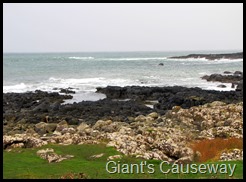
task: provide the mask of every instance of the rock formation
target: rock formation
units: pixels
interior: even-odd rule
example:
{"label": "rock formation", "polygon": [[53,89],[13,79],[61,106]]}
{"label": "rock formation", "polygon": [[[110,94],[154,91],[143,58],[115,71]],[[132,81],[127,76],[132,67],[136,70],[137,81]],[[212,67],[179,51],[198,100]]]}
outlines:
{"label": "rock formation", "polygon": [[243,59],[243,52],[239,52],[237,53],[218,54],[190,54],[185,56],[181,56],[169,57],[175,59],[180,59],[195,58],[205,58],[209,60],[224,59]]}

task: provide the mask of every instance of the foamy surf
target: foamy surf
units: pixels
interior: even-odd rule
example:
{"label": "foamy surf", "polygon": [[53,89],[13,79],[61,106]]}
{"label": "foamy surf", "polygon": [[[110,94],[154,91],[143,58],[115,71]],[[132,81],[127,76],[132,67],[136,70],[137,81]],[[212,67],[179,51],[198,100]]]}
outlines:
{"label": "foamy surf", "polygon": [[98,58],[96,59],[101,60],[116,61],[134,61],[149,60],[165,60],[168,58],[166,57],[146,57],[148,58],[144,57],[131,57],[133,58],[129,57],[130,58],[125,57],[127,58]]}
{"label": "foamy surf", "polygon": [[[208,82],[200,78],[204,75],[210,75],[216,73],[221,74],[225,71],[229,71],[233,73],[236,71],[243,71],[243,59],[229,60],[231,59],[210,60],[193,58],[181,59],[171,59],[170,56],[183,55],[183,52],[178,53],[168,52],[146,52],[102,53],[96,53],[90,52],[88,53],[66,53],[32,54],[6,54],[3,58],[3,92],[25,92],[39,90],[51,92],[59,92],[62,88],[65,89],[69,88],[77,93],[73,94],[75,100],[85,99],[92,100],[99,97],[94,95],[97,87],[118,86],[160,86],[158,87],[170,86],[199,87],[203,89],[224,90],[224,91],[235,90],[230,84]],[[222,84],[227,86],[224,88],[216,87]],[[80,99],[75,97],[80,95]]]}
{"label": "foamy surf", "polygon": [[90,60],[95,58],[93,57],[67,57],[70,59],[83,60]]}
{"label": "foamy surf", "polygon": [[204,58],[167,58],[167,60],[174,61],[179,61],[183,62],[184,61],[203,62],[209,64],[225,63],[228,63],[241,62],[244,60],[242,59],[227,59],[221,58],[223,59],[217,59],[211,60]]}

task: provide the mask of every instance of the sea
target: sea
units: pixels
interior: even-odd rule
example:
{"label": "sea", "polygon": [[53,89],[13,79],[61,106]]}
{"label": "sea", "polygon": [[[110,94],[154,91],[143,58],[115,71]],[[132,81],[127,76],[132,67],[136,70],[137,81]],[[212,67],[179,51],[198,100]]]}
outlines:
{"label": "sea", "polygon": [[190,54],[213,54],[241,52],[239,51],[169,51],[164,52],[84,52],[62,53],[3,53],[3,93],[13,92],[18,93],[28,92],[38,90],[53,92],[59,92],[61,88],[74,90],[73,99],[68,100],[64,103],[70,103],[84,101],[95,101],[107,97],[103,94],[95,92],[97,87],[116,86],[160,86],[172,86],[197,87],[208,90],[220,90],[227,91],[234,90],[229,83],[223,83],[226,87],[222,88],[218,87],[221,83],[217,82],[211,82],[201,79],[202,76],[216,73],[221,74],[225,71],[235,72],[236,71],[243,71],[243,59],[237,59],[231,60],[227,59],[213,60],[213,61],[202,58],[194,59],[174,59],[169,57],[176,56],[182,56]]}

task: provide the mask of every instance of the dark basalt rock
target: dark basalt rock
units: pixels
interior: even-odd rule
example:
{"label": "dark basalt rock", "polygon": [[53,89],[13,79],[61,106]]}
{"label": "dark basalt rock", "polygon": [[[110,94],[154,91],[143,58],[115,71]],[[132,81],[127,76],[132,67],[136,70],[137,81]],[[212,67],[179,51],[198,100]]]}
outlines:
{"label": "dark basalt rock", "polygon": [[235,75],[239,75],[243,76],[243,72],[239,71],[235,71],[234,74]]}
{"label": "dark basalt rock", "polygon": [[71,94],[75,94],[75,91],[70,90],[70,88],[66,89],[62,89],[61,88],[60,93]]}
{"label": "dark basalt rock", "polygon": [[[108,98],[96,101],[84,101],[77,103],[61,105],[64,99],[73,98],[69,95],[60,95],[57,93],[50,93],[39,91],[24,93],[3,93],[3,110],[4,132],[13,127],[18,122],[24,119],[26,124],[36,124],[41,122],[58,123],[63,120],[66,120],[69,125],[79,125],[82,121],[89,124],[93,124],[100,119],[110,119],[114,121],[132,122],[131,118],[141,115],[146,115],[154,111],[162,115],[164,114],[174,106],[180,106],[183,108],[187,108],[215,101],[222,101],[228,103],[236,103],[242,101],[243,96],[242,87],[238,87],[238,91],[223,91],[203,90],[199,88],[187,88],[178,86],[170,87],[151,87],[131,86],[123,87],[110,86],[103,88],[97,88],[97,92],[105,93]],[[147,100],[155,100],[159,102],[153,105],[153,109],[144,105]]]}
{"label": "dark basalt rock", "polygon": [[200,78],[207,80],[207,81],[211,81],[216,82],[214,81],[225,83],[235,83],[243,79],[243,78],[242,74],[238,75],[239,74],[229,75],[213,74],[210,75],[206,75]]}
{"label": "dark basalt rock", "polygon": [[115,99],[130,99],[143,102],[146,100],[158,100],[158,103],[154,105],[154,109],[158,112],[165,113],[165,110],[170,110],[172,107],[177,105],[186,108],[203,104],[210,102],[217,101],[222,101],[228,103],[233,103],[237,102],[242,101],[243,95],[242,93],[233,91],[221,91],[207,90],[203,90],[199,88],[188,88],[179,86],[169,87],[149,87],[131,86],[123,87],[109,86],[104,88],[97,88],[97,92],[104,93],[108,98]]}
{"label": "dark basalt rock", "polygon": [[219,54],[190,54],[185,56],[181,56],[169,57],[175,59],[180,59],[195,58],[205,58],[209,60],[224,59],[243,59],[243,52],[238,52],[240,53],[235,53]]}
{"label": "dark basalt rock", "polygon": [[222,73],[227,74],[231,74],[233,73],[229,71],[225,71]]}
{"label": "dark basalt rock", "polygon": [[222,88],[226,88],[226,85],[221,84],[216,87]]}
{"label": "dark basalt rock", "polygon": [[[201,78],[206,80],[209,81],[217,82],[228,83],[232,83],[232,84],[231,88],[235,88],[235,84],[236,86],[237,84],[236,91],[242,91],[243,89],[243,72],[239,71],[235,71],[234,74],[230,75],[213,74],[209,75],[205,75],[202,77]],[[227,71],[225,72],[223,73],[230,73]],[[220,87],[223,85],[218,85],[218,87]]]}
{"label": "dark basalt rock", "polygon": [[236,88],[236,91],[241,91],[243,94],[243,80],[240,80]]}
{"label": "dark basalt rock", "polygon": [[52,123],[52,122],[57,123],[62,120],[66,120],[70,124],[75,125],[79,124],[81,119],[88,123],[92,124],[101,119],[112,119],[120,121],[129,122],[128,117],[135,117],[140,114],[148,114],[154,111],[150,108],[141,103],[132,100],[124,101],[120,101],[108,99],[105,99],[97,101],[85,101],[77,103],[69,104],[62,105],[63,99],[72,98],[68,95],[60,95],[57,93],[50,93],[38,91],[32,93],[3,93],[3,116],[4,124],[7,125],[9,121],[13,122],[17,122],[22,119],[25,118],[28,123],[32,123],[36,124],[42,121],[47,122],[47,116],[49,117],[48,121]]}

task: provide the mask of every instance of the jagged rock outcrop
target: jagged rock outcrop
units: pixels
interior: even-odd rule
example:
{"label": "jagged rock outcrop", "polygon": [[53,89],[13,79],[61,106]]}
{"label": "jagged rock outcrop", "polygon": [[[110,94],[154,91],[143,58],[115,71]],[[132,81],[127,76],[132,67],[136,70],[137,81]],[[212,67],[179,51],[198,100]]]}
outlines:
{"label": "jagged rock outcrop", "polygon": [[243,52],[239,52],[237,53],[218,54],[191,54],[184,56],[179,56],[169,57],[175,59],[180,59],[195,58],[205,58],[209,60],[224,59],[243,59]]}

